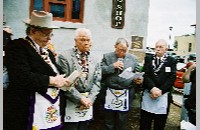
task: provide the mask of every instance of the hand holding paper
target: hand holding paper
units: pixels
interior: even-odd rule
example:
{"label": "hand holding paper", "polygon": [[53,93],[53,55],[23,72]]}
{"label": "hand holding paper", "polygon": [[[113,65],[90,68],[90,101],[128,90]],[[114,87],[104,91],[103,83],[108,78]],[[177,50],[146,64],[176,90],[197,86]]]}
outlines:
{"label": "hand holding paper", "polygon": [[74,84],[77,80],[79,78],[82,76],[85,76],[85,73],[80,72],[76,70],[74,71],[66,78],[71,82],[60,89],[64,90],[63,91],[69,90],[70,89],[72,84]]}
{"label": "hand holding paper", "polygon": [[143,76],[144,74],[144,72],[140,72],[142,73],[138,72],[134,73],[132,72],[132,68],[130,67],[128,68],[127,68],[118,76],[126,79],[128,79],[132,78],[133,79],[137,79]]}

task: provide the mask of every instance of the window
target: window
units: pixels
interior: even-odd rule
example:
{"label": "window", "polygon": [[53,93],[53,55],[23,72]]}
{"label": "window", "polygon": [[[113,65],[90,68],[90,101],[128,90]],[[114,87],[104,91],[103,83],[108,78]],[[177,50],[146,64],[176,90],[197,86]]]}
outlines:
{"label": "window", "polygon": [[189,43],[188,52],[191,52],[192,50],[192,43]]}
{"label": "window", "polygon": [[177,51],[178,49],[178,41],[175,40],[174,45],[174,50]]}
{"label": "window", "polygon": [[50,12],[53,14],[53,20],[65,21],[76,22],[83,22],[83,16],[84,0],[31,0],[31,5],[30,12],[32,12],[34,10],[42,10]]}

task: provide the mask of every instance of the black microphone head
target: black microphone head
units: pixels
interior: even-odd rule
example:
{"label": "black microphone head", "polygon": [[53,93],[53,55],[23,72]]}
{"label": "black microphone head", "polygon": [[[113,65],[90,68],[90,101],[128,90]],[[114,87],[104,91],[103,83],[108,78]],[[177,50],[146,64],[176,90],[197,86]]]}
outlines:
{"label": "black microphone head", "polygon": [[[123,68],[119,69],[120,68],[117,69],[118,73],[121,73],[123,70]],[[119,61],[123,62],[125,60],[122,58],[118,58],[118,62]]]}

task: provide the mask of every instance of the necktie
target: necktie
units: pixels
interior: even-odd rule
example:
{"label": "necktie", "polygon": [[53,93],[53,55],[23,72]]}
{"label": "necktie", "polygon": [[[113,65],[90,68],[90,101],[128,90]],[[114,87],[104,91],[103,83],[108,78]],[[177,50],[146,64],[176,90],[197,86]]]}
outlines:
{"label": "necktie", "polygon": [[42,56],[44,53],[41,47],[39,48],[39,52]]}
{"label": "necktie", "polygon": [[160,65],[161,59],[159,58],[157,58],[157,67]]}
{"label": "necktie", "polygon": [[40,46],[39,51],[39,52],[41,56],[44,60],[46,62],[49,64],[49,59],[50,61],[49,55],[46,53],[45,52]]}
{"label": "necktie", "polygon": [[85,54],[83,52],[81,55],[81,64],[84,65],[85,65]]}

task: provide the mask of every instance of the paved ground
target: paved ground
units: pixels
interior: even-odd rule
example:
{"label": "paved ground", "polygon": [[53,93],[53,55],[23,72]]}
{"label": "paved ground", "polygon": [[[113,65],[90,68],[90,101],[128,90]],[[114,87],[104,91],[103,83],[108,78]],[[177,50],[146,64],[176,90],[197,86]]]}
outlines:
{"label": "paved ground", "polygon": [[[176,106],[177,105],[171,104],[170,111],[167,122],[165,130],[180,130],[179,125],[180,127],[180,120],[181,108]],[[90,130],[103,130],[103,116],[104,116],[100,108],[101,105],[97,102],[95,105],[94,112],[94,119],[91,123],[90,126]],[[139,126],[140,110],[139,108],[136,104],[135,106],[131,106],[133,107],[129,115],[129,121],[127,126],[127,130],[139,130]],[[138,102],[137,100],[136,102]]]}

